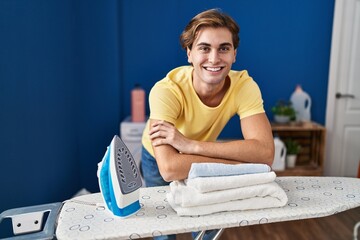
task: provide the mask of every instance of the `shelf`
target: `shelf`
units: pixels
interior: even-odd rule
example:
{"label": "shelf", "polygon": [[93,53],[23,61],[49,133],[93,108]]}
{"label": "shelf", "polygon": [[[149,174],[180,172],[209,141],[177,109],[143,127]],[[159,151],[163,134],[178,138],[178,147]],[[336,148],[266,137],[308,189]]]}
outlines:
{"label": "shelf", "polygon": [[325,127],[317,123],[313,122],[292,122],[284,124],[276,123],[272,122],[271,125],[273,131],[314,131],[325,130]]}
{"label": "shelf", "polygon": [[325,152],[325,142],[326,128],[319,124],[314,122],[302,122],[298,123],[289,123],[287,124],[271,123],[273,134],[278,136],[283,142],[287,139],[292,139],[298,142],[302,147],[300,152],[297,157],[297,160],[295,168],[285,170],[276,172],[278,176],[319,176],[323,175],[323,171]]}

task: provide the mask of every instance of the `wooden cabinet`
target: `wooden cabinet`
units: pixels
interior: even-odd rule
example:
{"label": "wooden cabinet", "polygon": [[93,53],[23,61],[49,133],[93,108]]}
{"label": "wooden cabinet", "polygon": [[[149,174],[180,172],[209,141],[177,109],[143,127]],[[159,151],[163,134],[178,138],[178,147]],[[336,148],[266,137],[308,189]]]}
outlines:
{"label": "wooden cabinet", "polygon": [[296,140],[300,144],[302,148],[297,158],[296,165],[294,168],[287,168],[283,171],[276,171],[277,176],[319,176],[323,175],[323,170],[325,155],[325,150],[326,128],[314,122],[302,122],[300,123],[280,124],[276,123],[272,123],[272,128],[273,134],[279,136],[282,141],[284,141],[289,138]]}

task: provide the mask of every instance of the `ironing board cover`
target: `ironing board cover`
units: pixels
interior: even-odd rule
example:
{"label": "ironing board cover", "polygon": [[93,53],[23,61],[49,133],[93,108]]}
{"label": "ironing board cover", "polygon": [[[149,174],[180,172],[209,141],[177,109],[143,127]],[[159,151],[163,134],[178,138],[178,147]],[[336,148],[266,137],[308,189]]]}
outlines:
{"label": "ironing board cover", "polygon": [[[268,223],[328,216],[353,208],[360,206],[360,179],[340,177],[279,177],[275,180],[287,193],[289,200],[285,207],[256,210],[225,212],[203,216],[179,217],[166,200],[166,193],[170,192],[168,187],[140,188],[140,198],[141,210],[135,215],[125,219],[121,219],[114,216],[102,206],[93,206],[69,201],[65,203],[60,213],[56,232],[56,236],[59,240],[74,239],[132,239],[196,231],[243,226]],[[101,203],[102,199],[99,193],[80,196],[77,200],[94,203]]]}

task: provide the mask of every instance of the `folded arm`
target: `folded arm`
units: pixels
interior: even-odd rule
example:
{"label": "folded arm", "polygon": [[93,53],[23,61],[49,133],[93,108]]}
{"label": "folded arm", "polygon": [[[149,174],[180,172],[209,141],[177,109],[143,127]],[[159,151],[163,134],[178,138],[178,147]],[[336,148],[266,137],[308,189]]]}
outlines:
{"label": "folded arm", "polygon": [[241,120],[241,126],[244,137],[244,140],[238,140],[226,142],[205,142],[189,139],[185,137],[171,124],[167,122],[151,119],[149,135],[152,142],[156,160],[162,177],[167,181],[186,179],[192,163],[208,162],[212,162],[234,164],[244,162],[272,164],[274,153],[274,143],[270,124],[265,114],[263,113],[247,117]]}

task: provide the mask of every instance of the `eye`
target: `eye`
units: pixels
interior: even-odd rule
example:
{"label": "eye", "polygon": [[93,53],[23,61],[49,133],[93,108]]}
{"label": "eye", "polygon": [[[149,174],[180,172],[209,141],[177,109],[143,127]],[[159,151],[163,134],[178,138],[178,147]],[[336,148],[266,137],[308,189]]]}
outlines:
{"label": "eye", "polygon": [[201,46],[200,48],[199,46],[199,51],[204,52],[209,52],[210,51],[210,47],[205,46]]}
{"label": "eye", "polygon": [[221,52],[226,52],[230,51],[230,47],[226,46],[222,47],[220,47],[219,50]]}

